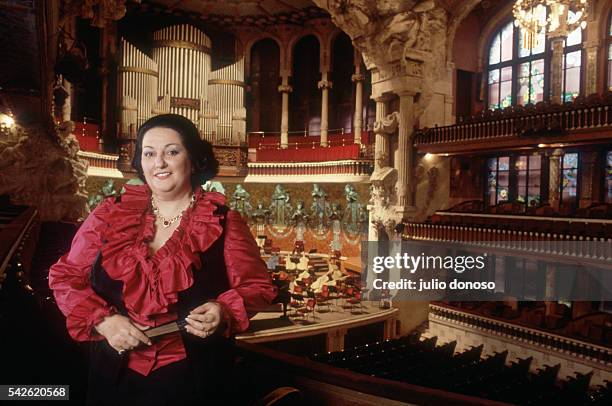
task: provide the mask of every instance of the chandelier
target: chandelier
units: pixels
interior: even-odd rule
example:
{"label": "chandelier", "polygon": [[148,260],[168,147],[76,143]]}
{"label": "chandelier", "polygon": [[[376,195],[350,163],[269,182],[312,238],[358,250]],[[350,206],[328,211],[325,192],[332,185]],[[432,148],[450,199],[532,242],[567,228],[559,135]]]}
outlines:
{"label": "chandelier", "polygon": [[557,33],[562,36],[566,36],[580,26],[583,30],[586,26],[587,10],[587,0],[517,0],[513,7],[513,13],[515,26],[520,27],[523,32],[523,43],[526,48],[532,49],[536,47],[538,43],[538,36],[550,35],[552,33]]}

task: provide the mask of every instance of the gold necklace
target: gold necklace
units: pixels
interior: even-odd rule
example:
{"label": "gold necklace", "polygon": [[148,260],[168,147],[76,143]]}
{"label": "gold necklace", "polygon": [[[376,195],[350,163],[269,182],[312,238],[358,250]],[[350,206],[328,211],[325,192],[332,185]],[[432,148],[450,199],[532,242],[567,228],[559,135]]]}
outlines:
{"label": "gold necklace", "polygon": [[181,219],[186,209],[190,207],[194,204],[195,200],[195,194],[193,192],[189,203],[186,207],[182,209],[180,213],[173,217],[168,219],[161,214],[157,206],[156,201],[153,195],[151,197],[151,203],[153,212],[156,217],[160,220],[163,227],[168,228],[174,223]]}

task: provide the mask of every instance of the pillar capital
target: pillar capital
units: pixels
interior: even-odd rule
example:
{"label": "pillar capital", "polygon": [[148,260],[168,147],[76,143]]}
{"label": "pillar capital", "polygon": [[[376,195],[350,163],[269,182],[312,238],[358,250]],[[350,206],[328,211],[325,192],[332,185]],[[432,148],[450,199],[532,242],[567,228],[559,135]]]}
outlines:
{"label": "pillar capital", "polygon": [[412,90],[399,90],[401,91],[396,91],[396,94],[401,98],[411,97],[415,97],[418,93],[416,91]]}
{"label": "pillar capital", "polygon": [[329,80],[322,80],[317,83],[318,89],[331,89],[333,86],[333,82]]}
{"label": "pillar capital", "polygon": [[283,93],[291,93],[293,90],[292,86],[287,84],[283,84],[278,86],[278,92]]}
{"label": "pillar capital", "polygon": [[365,80],[365,75],[359,73],[357,74],[353,74],[351,77],[351,81],[354,82],[361,82]]}
{"label": "pillar capital", "polygon": [[371,99],[378,103],[384,103],[390,100],[392,96],[387,93],[386,93],[378,96],[371,96]]}

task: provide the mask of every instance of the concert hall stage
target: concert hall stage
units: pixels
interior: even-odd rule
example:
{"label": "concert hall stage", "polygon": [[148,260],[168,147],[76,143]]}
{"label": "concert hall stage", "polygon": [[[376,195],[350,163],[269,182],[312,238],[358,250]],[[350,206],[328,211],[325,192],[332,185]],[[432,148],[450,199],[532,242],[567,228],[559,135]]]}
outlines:
{"label": "concert hall stage", "polygon": [[310,313],[306,318],[289,317],[283,318],[281,312],[266,312],[258,313],[251,321],[251,325],[248,331],[237,336],[238,340],[251,343],[269,343],[323,335],[325,339],[325,350],[329,352],[343,350],[345,346],[345,336],[353,329],[369,326],[380,325],[376,330],[378,337],[373,338],[385,340],[395,338],[397,314],[398,310],[394,308],[388,309],[379,309],[379,302],[363,301],[363,308],[349,310],[337,305],[331,305],[333,311],[321,312],[317,310],[314,314]]}

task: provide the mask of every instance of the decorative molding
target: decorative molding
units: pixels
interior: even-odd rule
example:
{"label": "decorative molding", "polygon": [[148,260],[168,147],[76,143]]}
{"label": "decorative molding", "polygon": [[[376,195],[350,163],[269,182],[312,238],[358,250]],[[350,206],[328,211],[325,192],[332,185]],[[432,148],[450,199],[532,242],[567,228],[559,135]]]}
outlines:
{"label": "decorative molding", "polygon": [[171,47],[169,48],[180,48],[199,51],[211,55],[211,48],[206,46],[186,41],[174,40],[158,40],[153,42],[154,48]]}
{"label": "decorative molding", "polygon": [[231,85],[246,88],[246,84],[244,82],[236,80],[220,79],[211,79],[209,80],[208,81],[208,85]]}
{"label": "decorative molding", "polygon": [[141,73],[144,74],[152,76],[159,77],[159,73],[153,70],[148,69],[139,67],[120,67],[117,69],[118,73],[127,72]]}

